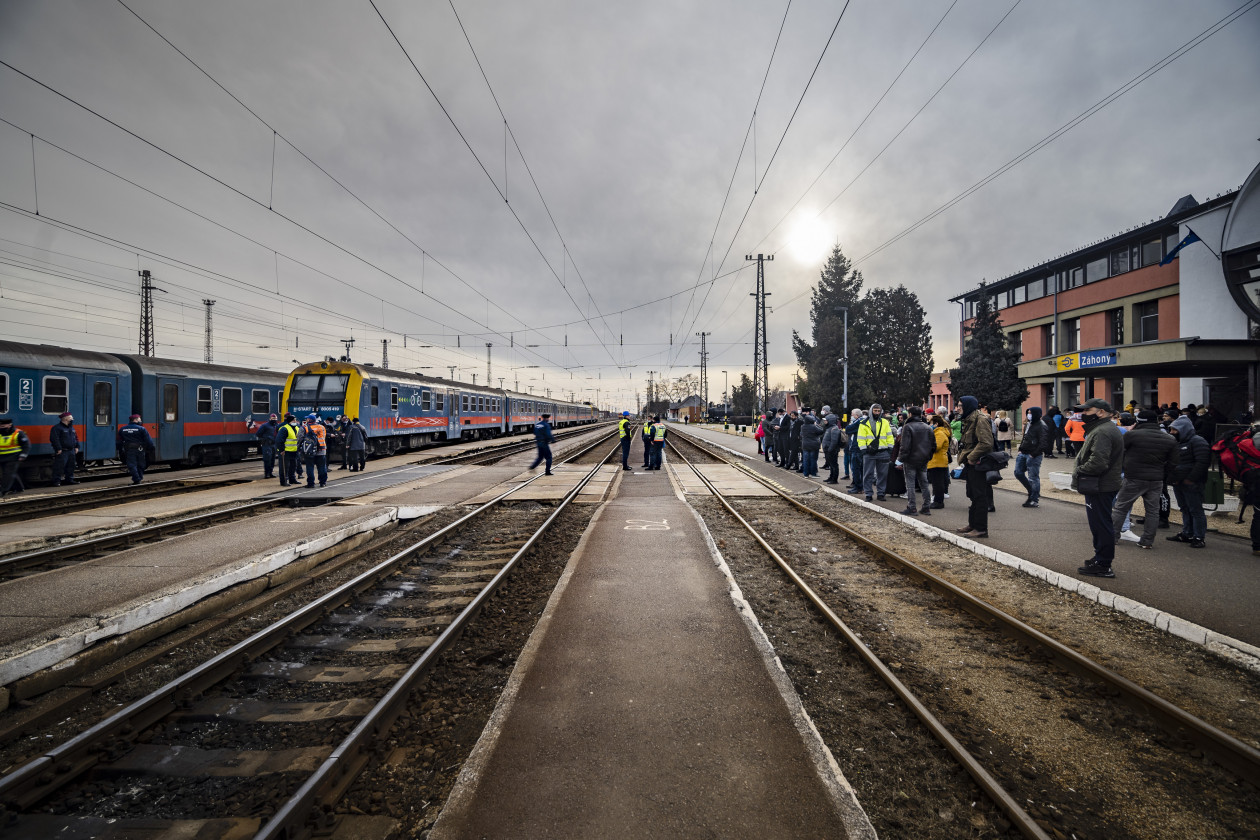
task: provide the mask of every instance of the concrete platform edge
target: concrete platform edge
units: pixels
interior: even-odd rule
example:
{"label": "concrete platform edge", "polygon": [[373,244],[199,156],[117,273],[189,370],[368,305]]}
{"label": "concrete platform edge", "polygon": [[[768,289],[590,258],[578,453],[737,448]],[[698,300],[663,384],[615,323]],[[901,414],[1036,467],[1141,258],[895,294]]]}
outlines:
{"label": "concrete platform edge", "polygon": [[467,811],[475,801],[483,770],[493,755],[505,722],[516,702],[522,683],[536,658],[552,622],[553,616],[585,551],[589,536],[608,507],[602,502],[593,515],[573,551],[534,629],[531,633],[482,732],[464,764],[428,836],[429,840],[441,840],[445,835],[444,822],[448,814]]}
{"label": "concrete platform edge", "polygon": [[687,504],[704,538],[713,562],[726,580],[732,602],[759,653],[772,682],[783,699],[793,723],[803,742],[818,775],[845,827],[849,840],[878,840],[878,836],[853,789],[812,721],[752,607],[745,598],[705,522],[698,512]]}
{"label": "concrete platform edge", "polygon": [[284,545],[245,559],[242,563],[222,570],[220,574],[173,592],[154,593],[149,597],[121,605],[118,610],[107,615],[95,617],[85,629],[83,620],[63,625],[67,633],[35,647],[0,658],[0,685],[9,685],[22,678],[49,668],[55,668],[100,641],[135,630],[179,612],[200,600],[230,587],[271,573],[294,561],[320,552],[360,533],[373,530],[396,519],[398,514],[396,508],[389,508],[372,516],[355,520],[326,533]]}
{"label": "concrete platform edge", "polygon": [[1160,630],[1199,645],[1239,666],[1260,674],[1260,648],[1137,601],[1099,588],[1069,575],[1062,574],[1030,561],[868,502],[820,484],[822,490],[846,501],[890,518],[914,530],[927,539],[943,539],[962,549],[1012,568],[1151,625]]}

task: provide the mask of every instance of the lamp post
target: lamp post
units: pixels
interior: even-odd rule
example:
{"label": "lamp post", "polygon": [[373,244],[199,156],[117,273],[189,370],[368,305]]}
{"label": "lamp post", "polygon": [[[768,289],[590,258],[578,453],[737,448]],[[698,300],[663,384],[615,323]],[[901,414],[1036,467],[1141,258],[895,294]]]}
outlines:
{"label": "lamp post", "polygon": [[834,311],[843,313],[844,325],[844,344],[843,357],[838,360],[842,363],[843,369],[842,412],[847,412],[849,406],[848,397],[848,378],[849,360],[847,346],[847,323],[849,307],[834,307]]}
{"label": "lamp post", "polygon": [[723,404],[723,414],[724,420],[729,414],[729,405],[728,401],[729,391],[729,382],[728,371],[723,370],[724,381]]}

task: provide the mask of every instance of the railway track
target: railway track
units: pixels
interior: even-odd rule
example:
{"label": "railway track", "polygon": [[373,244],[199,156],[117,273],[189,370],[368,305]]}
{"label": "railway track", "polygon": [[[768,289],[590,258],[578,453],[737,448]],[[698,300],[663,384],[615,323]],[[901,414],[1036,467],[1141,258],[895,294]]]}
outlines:
{"label": "railway track", "polygon": [[0,524],[80,511],[145,499],[190,493],[202,490],[221,488],[250,481],[242,478],[228,478],[219,480],[167,480],[112,487],[73,491],[66,493],[44,494],[10,500],[0,503]]}
{"label": "railway track", "polygon": [[[1260,779],[1260,751],[1195,716],[793,497],[749,468],[736,465],[776,492],[778,498],[727,500],[699,469],[694,470],[735,525],[715,529],[715,536],[742,531],[752,538],[745,548],[724,548],[728,556],[769,555],[781,571],[748,583],[738,575],[745,590],[770,587],[762,605],[769,626],[782,625],[783,599],[775,590],[785,574],[797,592],[800,613],[822,616],[850,655],[857,655],[998,805],[1010,827],[1026,837],[1124,835],[1126,826],[1116,824],[1116,813],[1171,805],[1194,817],[1164,817],[1170,835],[1195,836],[1194,828],[1208,827],[1201,836],[1243,836],[1256,819],[1255,785]],[[1132,788],[1126,803],[1107,801],[1117,787],[1111,779],[1092,787],[1085,772],[1074,779],[1052,782],[1050,777],[1095,758]],[[1020,755],[1018,744],[1040,741],[1047,729],[1071,731],[1057,748],[1074,753],[1057,768],[1044,766],[1043,750],[1035,745]],[[803,695],[818,688],[819,675],[836,667],[833,657],[821,657],[798,669],[794,677]],[[691,439],[671,436],[678,459],[688,461],[682,450],[704,453],[706,461],[731,461]],[[1006,732],[975,726],[998,707]],[[789,662],[809,657],[794,649],[782,653]],[[832,748],[841,757],[853,744],[839,743]],[[800,641],[790,636],[775,642],[789,648]],[[1045,717],[1059,709],[1066,723]],[[903,574],[889,576],[889,563]],[[1199,796],[1200,784],[1213,793]]]}
{"label": "railway track", "polygon": [[134,829],[138,836],[182,831],[204,836],[294,837],[329,829],[339,821],[345,837],[380,831],[381,820],[358,808],[336,817],[337,804],[359,772],[381,753],[393,721],[417,701],[412,695],[446,650],[469,629],[504,582],[531,552],[599,468],[597,464],[553,510],[537,504],[511,506],[511,495],[531,479],[402,550],[1,779],[5,837],[46,837],[65,830],[84,837]]}

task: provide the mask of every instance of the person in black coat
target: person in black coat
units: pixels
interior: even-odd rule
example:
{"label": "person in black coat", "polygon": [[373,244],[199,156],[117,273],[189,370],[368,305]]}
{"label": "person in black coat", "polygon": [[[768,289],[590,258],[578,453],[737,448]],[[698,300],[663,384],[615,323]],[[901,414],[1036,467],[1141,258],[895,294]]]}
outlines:
{"label": "person in black coat", "polygon": [[1194,548],[1205,548],[1206,518],[1203,508],[1204,492],[1211,455],[1210,447],[1206,440],[1197,434],[1189,416],[1183,415],[1172,422],[1171,429],[1178,437],[1178,463],[1173,473],[1171,482],[1181,515],[1183,524],[1180,532],[1167,538],[1171,541],[1187,542]]}
{"label": "person in black coat", "polygon": [[793,411],[780,419],[779,448],[782,455],[780,462],[780,468],[791,469],[795,468],[793,446],[793,429],[797,422],[797,413]]}
{"label": "person in black coat", "polygon": [[1173,479],[1179,460],[1179,447],[1175,437],[1161,429],[1154,411],[1145,410],[1137,412],[1137,423],[1123,437],[1124,456],[1122,484],[1112,511],[1113,527],[1117,535],[1121,535],[1121,526],[1138,498],[1143,500],[1146,512],[1143,533],[1138,542],[1139,548],[1152,549],[1157,527],[1157,519],[1161,504],[1161,495],[1166,484]]}
{"label": "person in black coat", "polygon": [[52,471],[53,479],[52,486],[60,486],[63,482],[67,484],[79,484],[73,477],[80,445],[71,412],[64,412],[59,417],[59,422],[51,427],[49,434],[49,442],[54,454]]}
{"label": "person in black coat", "polygon": [[1034,508],[1039,506],[1040,490],[1040,469],[1043,457],[1053,446],[1051,433],[1048,427],[1043,421],[1041,407],[1032,407],[1029,412],[1025,425],[1023,436],[1017,452],[1014,476],[1029,494],[1022,507]]}

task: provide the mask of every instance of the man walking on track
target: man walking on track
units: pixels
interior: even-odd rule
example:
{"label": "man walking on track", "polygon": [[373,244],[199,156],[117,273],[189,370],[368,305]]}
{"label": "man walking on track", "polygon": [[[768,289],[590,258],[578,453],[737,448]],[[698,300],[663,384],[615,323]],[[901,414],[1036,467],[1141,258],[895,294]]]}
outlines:
{"label": "man walking on track", "polygon": [[533,470],[541,463],[545,461],[545,475],[552,475],[551,469],[552,465],[552,454],[549,443],[556,442],[549,422],[550,414],[544,413],[538,423],[533,427],[533,431],[538,452],[536,459],[528,469]]}
{"label": "man walking on track", "polygon": [[623,411],[621,419],[618,422],[618,427],[619,441],[621,446],[622,464],[622,470],[632,470],[628,463],[629,456],[632,437],[632,431],[629,411]]}

